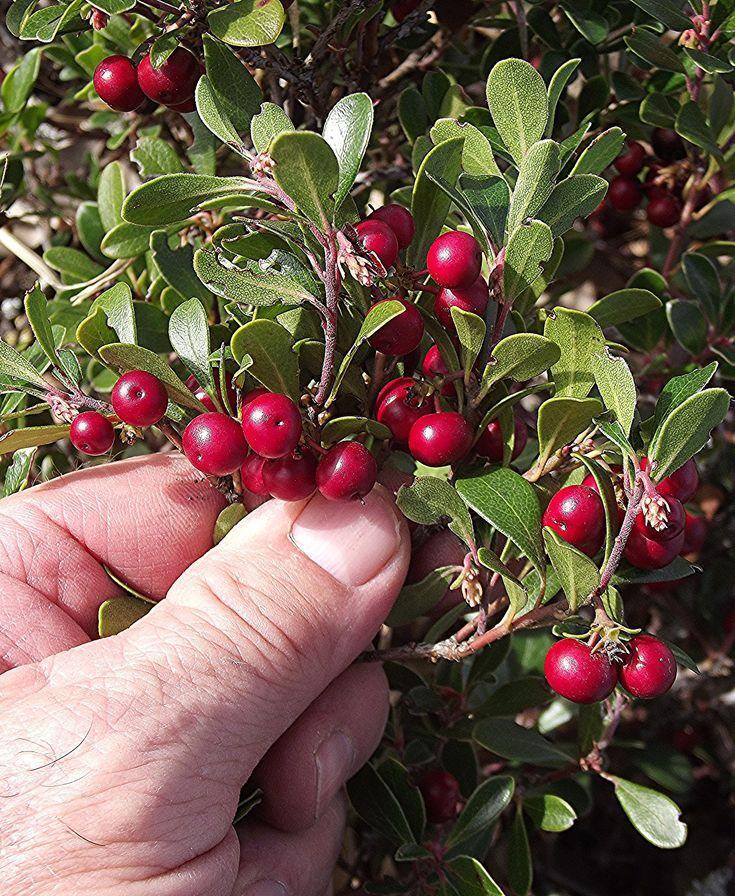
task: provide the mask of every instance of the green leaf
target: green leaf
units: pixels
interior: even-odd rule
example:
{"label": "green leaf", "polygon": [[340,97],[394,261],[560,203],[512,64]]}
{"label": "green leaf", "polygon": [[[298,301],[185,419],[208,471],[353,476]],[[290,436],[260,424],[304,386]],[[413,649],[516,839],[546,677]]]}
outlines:
{"label": "green leaf", "polygon": [[398,102],[398,118],[406,136],[410,143],[414,143],[420,136],[424,135],[430,123],[426,105],[421,92],[414,87],[409,87],[401,92]]}
{"label": "green leaf", "polygon": [[184,166],[174,148],[165,140],[159,137],[141,136],[138,140],[137,145],[130,155],[131,159],[138,167],[142,177],[151,177],[166,174],[180,173],[184,171]]}
{"label": "green leaf", "polygon": [[252,141],[258,153],[267,152],[272,141],[282,133],[295,131],[293,123],[286,113],[278,106],[272,103],[266,102],[261,105],[260,110],[253,118],[250,125]]}
{"label": "green leaf", "polygon": [[[378,439],[387,439],[392,437],[389,428],[371,418],[358,416],[336,417],[329,420],[321,430],[321,440],[323,445],[330,445],[357,434],[366,433]],[[279,323],[283,318],[279,317]]]}
{"label": "green leaf", "polygon": [[97,277],[103,270],[102,266],[92,259],[84,252],[80,250],[61,246],[54,246],[45,251],[43,257],[45,262],[52,268],[61,272],[73,282],[82,283]]}
{"label": "green leaf", "polygon": [[681,12],[681,8],[683,4],[678,0],[631,0],[634,4],[656,19],[664,24],[669,28],[679,30],[684,30],[691,27],[691,22],[689,18]]}
{"label": "green leaf", "polygon": [[30,475],[34,458],[36,454],[36,446],[30,446],[32,447],[22,448],[14,452],[12,460],[6,472],[3,487],[3,497],[8,497],[13,494],[16,494],[25,489],[28,485]]}
{"label": "green leaf", "polygon": [[515,717],[522,711],[551,702],[553,696],[544,678],[537,676],[518,678],[501,685],[478,705],[472,705],[473,713],[479,717],[492,716],[500,716]]}
{"label": "green leaf", "polygon": [[559,749],[534,729],[525,728],[511,720],[495,717],[480,722],[474,727],[473,738],[479,745],[500,757],[519,763],[528,763],[541,766],[562,766],[574,762],[571,756]]}
{"label": "green leaf", "polygon": [[607,192],[607,183],[604,179],[593,174],[575,174],[558,183],[554,188],[549,198],[537,214],[538,219],[548,224],[554,237],[562,236],[571,228],[577,218],[586,218],[597,208]]}
{"label": "green leaf", "polygon": [[701,107],[698,103],[691,101],[684,104],[677,114],[675,124],[675,130],[685,139],[717,157],[721,157],[722,153],[716,138],[706,119]]}
{"label": "green leaf", "polygon": [[68,436],[70,428],[69,424],[60,424],[56,425],[37,426],[11,430],[0,436],[0,456],[15,452],[21,449],[33,448],[51,444]]}
{"label": "green leaf", "polygon": [[637,393],[633,376],[625,360],[621,357],[614,357],[606,350],[592,358],[592,365],[596,384],[606,408],[614,413],[616,419],[626,436],[629,436],[636,409]]}
{"label": "green leaf", "polygon": [[131,289],[127,283],[121,282],[102,293],[93,303],[91,311],[100,308],[105,314],[109,325],[115,333],[119,341],[133,344],[137,343],[137,327]]}
{"label": "green leaf", "polygon": [[711,433],[725,418],[729,409],[730,397],[725,389],[717,388],[709,388],[690,396],[682,402],[668,414],[658,426],[650,444],[648,454],[649,458],[657,463],[654,478],[659,481],[680,467],[689,459],[699,452],[708,442]]}
{"label": "green leaf", "polygon": [[[203,38],[206,72],[206,77],[200,78],[197,90],[197,107],[204,122],[216,136],[226,142],[230,139],[239,140],[241,135],[247,132],[262,100],[261,90],[250,73],[234,52],[206,33]],[[206,104],[207,116],[201,114]],[[206,86],[200,88],[203,82]]]}
{"label": "green leaf", "polygon": [[654,790],[612,775],[605,774],[604,777],[614,785],[616,796],[629,819],[638,832],[649,842],[662,849],[673,849],[683,845],[687,836],[687,825],[680,821],[680,809],[670,798]]}
{"label": "green leaf", "polygon": [[690,576],[699,570],[681,557],[677,557],[672,563],[662,569],[654,570],[641,570],[631,566],[621,565],[613,577],[612,582],[617,585],[642,584],[653,582],[673,582]]}
{"label": "green leaf", "polygon": [[699,355],[707,346],[708,325],[700,306],[694,302],[676,299],[668,302],[666,306],[667,318],[673,334],[676,339],[683,348],[692,355]]}
{"label": "green leaf", "polygon": [[492,175],[474,176],[462,174],[459,179],[460,188],[474,218],[490,236],[495,246],[499,248],[504,242],[506,224],[510,203],[510,189],[504,178]]}
{"label": "green leaf", "polygon": [[51,363],[58,367],[62,366],[57,352],[57,348],[49,318],[48,303],[44,294],[37,284],[33,289],[26,294],[24,304],[26,315],[38,343]]}
{"label": "green leaf", "polygon": [[654,420],[654,428],[658,428],[665,418],[685,400],[701,391],[711,380],[717,369],[717,362],[712,362],[707,366],[673,378],[668,381],[660,393],[655,409]]}
{"label": "green leaf", "polygon": [[185,298],[195,297],[205,302],[211,301],[211,295],[195,272],[193,261],[194,251],[190,244],[178,245],[173,250],[170,245],[170,239],[166,231],[160,230],[153,233],[150,239],[150,245],[155,263],[166,282]]}
{"label": "green leaf", "polygon": [[512,799],[515,787],[514,779],[509,776],[497,776],[488,779],[478,786],[469,798],[459,817],[449,833],[445,842],[446,849],[456,855],[473,842],[476,837],[489,831],[499,818]]}
{"label": "green leaf", "polygon": [[717,321],[722,292],[722,288],[717,268],[711,259],[697,252],[688,252],[683,257],[682,266],[686,281],[693,295],[702,305],[709,319],[713,322]]}
{"label": "green leaf", "polygon": [[39,48],[34,48],[25,53],[15,65],[7,72],[0,88],[0,95],[4,112],[11,114],[19,113],[25,106],[32,93],[40,71],[41,59],[43,50]]}
{"label": "green leaf", "polygon": [[631,51],[645,61],[665,71],[684,73],[684,67],[675,51],[661,42],[658,37],[644,28],[637,28],[633,34],[624,38],[626,44]]}
{"label": "green leaf", "polygon": [[447,591],[449,586],[458,575],[456,567],[439,567],[431,572],[420,581],[403,586],[386,620],[386,624],[393,627],[405,625],[426,614],[435,607]]}
{"label": "green leaf", "polygon": [[401,845],[415,842],[415,838],[401,804],[383,779],[369,763],[363,767],[347,784],[347,792],[354,810],[370,827],[374,828],[394,843]]}
{"label": "green leaf", "polygon": [[504,896],[503,892],[491,877],[483,866],[477,859],[467,856],[460,856],[454,859],[447,861],[444,867],[447,879],[453,890],[448,892],[448,896]]}
{"label": "green leaf", "polygon": [[450,311],[460,345],[460,353],[462,366],[467,372],[472,369],[482,347],[485,338],[486,328],[485,322],[479,315],[454,307]]}
{"label": "green leaf", "polygon": [[570,610],[574,612],[587,600],[589,596],[600,583],[600,574],[595,564],[590,558],[583,554],[550,528],[546,527],[542,531],[547,552],[568,602]]}
{"label": "green leaf", "polygon": [[548,113],[544,136],[548,137],[552,136],[557,106],[563,92],[568,82],[579,66],[581,59],[577,57],[568,60],[556,69],[549,84],[548,93]]}
{"label": "green leaf", "polygon": [[240,192],[247,193],[250,185],[246,179],[238,177],[218,177],[206,175],[182,173],[161,176],[143,184],[131,192],[123,206],[123,217],[130,223],[142,225],[163,225],[185,220],[205,201],[231,195]]}
{"label": "green leaf", "polygon": [[129,594],[108,600],[102,603],[98,612],[98,633],[100,638],[116,635],[126,630],[143,617],[154,607],[153,603]]}
{"label": "green leaf", "polygon": [[562,9],[571,23],[587,41],[594,45],[600,44],[607,38],[609,31],[608,20],[601,14],[573,1],[561,4]]}
{"label": "green leaf", "polygon": [[661,307],[661,301],[651,290],[635,288],[625,288],[611,293],[591,305],[587,311],[588,315],[596,321],[602,329],[624,323],[654,311]]}
{"label": "green leaf", "polygon": [[491,353],[488,364],[483,374],[482,393],[485,394],[493,384],[507,377],[519,382],[534,378],[554,365],[560,357],[560,349],[555,343],[543,336],[532,333],[517,333],[506,337],[499,342]]}
{"label": "green leaf", "polygon": [[511,198],[507,228],[510,235],[526,218],[534,217],[550,197],[560,168],[559,147],[553,140],[542,140],[531,147],[520,162],[518,177]]}
{"label": "green leaf", "polygon": [[540,407],[538,414],[539,467],[543,467],[554,452],[571,442],[591,425],[594,417],[601,413],[602,406],[599,400],[591,398],[555,397],[546,400]]}
{"label": "green leaf", "polygon": [[247,47],[257,47],[274,43],[280,34],[285,20],[284,8],[278,0],[236,0],[236,2],[217,8],[208,13],[207,20],[212,33],[226,43],[234,46]]}
{"label": "green leaf", "polygon": [[343,97],[332,109],[328,115],[323,128],[323,137],[331,147],[337,159],[339,168],[339,179],[334,202],[338,208],[350,191],[361,166],[371,135],[374,116],[372,101],[366,93],[357,93]]}
{"label": "green leaf", "polygon": [[233,355],[238,364],[245,366],[252,375],[269,390],[285,394],[297,402],[300,396],[298,355],[293,351],[292,338],[288,331],[275,322],[267,319],[256,319],[239,328],[232,338],[231,346]]}
{"label": "green leaf", "polygon": [[484,469],[457,479],[456,490],[467,505],[484,519],[517,545],[542,575],[545,567],[541,534],[541,512],[537,495],[533,486],[517,473],[507,467],[488,470]]}
{"label": "green leaf", "polygon": [[215,389],[209,358],[211,352],[209,326],[206,312],[200,300],[195,297],[176,307],[170,318],[168,334],[171,344],[188,371],[193,374],[201,386],[207,391]]}
{"label": "green leaf", "polygon": [[448,528],[468,545],[474,544],[474,529],[470,515],[454,487],[444,480],[431,476],[416,478],[410,486],[402,486],[397,495],[397,506],[411,521],[424,525],[432,525],[448,519]]}
{"label": "green leaf", "polygon": [[567,801],[556,795],[547,793],[536,796],[527,796],[524,801],[523,807],[536,826],[541,830],[549,832],[561,832],[570,829],[577,817],[575,810]]}
{"label": "green leaf", "polygon": [[546,86],[541,76],[530,63],[520,59],[504,59],[496,64],[489,74],[486,91],[488,104],[495,126],[516,162],[520,162],[532,146],[544,136],[549,110]]}
{"label": "green leaf", "polygon": [[301,212],[317,225],[325,229],[333,217],[335,205],[334,196],[338,188],[340,174],[338,161],[329,144],[320,135],[309,132],[291,132],[279,135],[271,145],[270,154],[275,164],[274,177],[283,190],[289,195]]}
{"label": "green leaf", "polygon": [[134,258],[145,253],[148,249],[150,237],[155,228],[123,222],[106,233],[101,244],[101,250],[108,258],[121,259]]}
{"label": "green leaf", "polygon": [[247,509],[240,503],[235,503],[227,506],[221,511],[216,520],[213,535],[213,541],[214,545],[219,544],[226,536],[247,514]]}
{"label": "green leaf", "polygon": [[612,127],[595,137],[580,155],[571,171],[569,176],[594,175],[600,175],[615,160],[622,150],[625,140],[625,133],[618,127]]}
{"label": "green leaf", "polygon": [[110,366],[124,372],[141,369],[153,374],[162,382],[171,400],[178,404],[202,413],[206,408],[199,402],[166,362],[158,355],[151,351],[139,346],[120,343],[113,343],[100,349],[99,354],[103,361]]}
{"label": "green leaf", "polygon": [[97,198],[100,218],[105,230],[111,230],[122,222],[122,210],[126,192],[123,170],[119,162],[114,161],[105,166],[100,175]]}
{"label": "green leaf", "polygon": [[2,340],[0,340],[0,377],[7,377],[18,380],[39,388],[45,392],[47,388],[47,383],[30,361]]}
{"label": "green leaf", "polygon": [[655,92],[647,95],[641,104],[639,114],[641,121],[654,126],[672,128],[679,106],[675,99],[669,96]]}
{"label": "green leaf", "polygon": [[503,272],[503,295],[506,302],[511,303],[521,294],[532,286],[541,274],[541,267],[551,256],[553,249],[553,241],[552,232],[546,224],[535,219],[512,230],[506,250]]}
{"label": "green leaf", "polygon": [[555,393],[557,397],[585,398],[591,390],[595,382],[593,358],[602,353],[605,340],[601,329],[591,316],[583,312],[557,307],[547,317],[544,328],[544,335],[559,347],[559,356],[550,371],[555,384]]}
{"label": "green leaf", "polygon": [[493,152],[492,145],[487,137],[480,129],[469,123],[457,121],[451,118],[445,118],[440,120],[431,128],[431,138],[435,144],[457,137],[464,137],[464,142],[462,156],[462,169],[470,176],[480,176],[484,177],[489,175],[502,176]]}

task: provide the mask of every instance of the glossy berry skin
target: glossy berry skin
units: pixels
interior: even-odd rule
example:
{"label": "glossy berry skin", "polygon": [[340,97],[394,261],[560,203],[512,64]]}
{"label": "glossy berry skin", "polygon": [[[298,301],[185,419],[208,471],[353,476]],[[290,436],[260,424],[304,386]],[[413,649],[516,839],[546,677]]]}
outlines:
{"label": "glossy berry skin", "polygon": [[655,192],[650,197],[646,211],[646,215],[649,222],[654,225],[661,228],[671,227],[677,224],[680,220],[682,211],[682,207],[679,201],[673,195],[662,192]]}
{"label": "glossy berry skin", "polygon": [[355,228],[359,242],[365,251],[374,253],[386,269],[392,268],[398,259],[399,249],[398,240],[393,230],[383,221],[375,219],[368,219],[359,223]]}
{"label": "glossy berry skin", "polygon": [[592,489],[582,485],[572,485],[560,489],[551,499],[543,515],[543,525],[550,528],[566,541],[588,556],[593,557],[601,548],[605,535],[605,515],[604,506],[598,493]]}
{"label": "glossy berry skin", "polygon": [[296,448],[302,433],[302,422],[299,409],[288,396],[276,393],[268,393],[252,399],[242,410],[242,429],[248,444],[260,456],[268,458],[280,458],[290,454]]}
{"label": "glossy berry skin", "polygon": [[387,225],[393,232],[396,237],[400,251],[405,249],[412,243],[415,233],[415,224],[414,219],[410,211],[401,205],[394,203],[390,203],[376,210],[368,216],[367,221],[377,220]]}
{"label": "glossy berry skin", "polygon": [[253,400],[263,395],[269,394],[269,390],[263,387],[256,387],[243,394],[241,401],[242,407],[243,408],[247,407]]}
{"label": "glossy berry skin", "polygon": [[247,446],[241,429],[236,420],[224,414],[216,412],[209,412],[200,415],[192,420],[185,428],[182,439],[182,447],[185,455],[195,468],[208,475],[221,476],[229,475],[241,467],[247,454]]}
{"label": "glossy berry skin", "polygon": [[[694,460],[690,459],[684,465],[656,484],[656,491],[665,498],[673,497],[684,503],[690,500],[695,494],[699,486],[699,476]],[[641,468],[646,471],[649,466],[648,459],[644,457],[641,461]]]}
{"label": "glossy berry skin", "polygon": [[662,641],[650,635],[642,634],[633,638],[628,644],[629,652],[619,671],[620,684],[632,695],[642,699],[651,699],[661,696],[670,689],[677,675],[676,660],[670,648]]}
{"label": "glossy berry skin", "polygon": [[479,277],[472,285],[466,288],[457,288],[453,290],[442,288],[437,294],[434,301],[434,313],[438,320],[447,330],[452,331],[456,329],[451,313],[453,307],[479,315],[484,316],[489,300],[489,288],[483,277]]}
{"label": "glossy berry skin", "polygon": [[419,788],[424,800],[428,822],[435,824],[439,824],[453,820],[457,815],[458,804],[461,798],[459,783],[452,774],[442,769],[431,769],[424,773],[419,782]]}
{"label": "glossy berry skin", "polygon": [[196,102],[193,93],[192,96],[180,103],[167,105],[169,109],[183,114],[195,111],[196,107]]}
{"label": "glossy berry skin", "polygon": [[369,338],[369,343],[373,349],[390,356],[403,356],[409,354],[419,346],[424,332],[424,325],[423,318],[416,305],[398,297],[394,297],[379,302],[372,306],[371,310],[389,301],[399,301],[404,307],[405,311],[390,320]]}
{"label": "glossy berry skin", "polygon": [[139,84],[135,67],[130,59],[121,55],[113,55],[100,62],[94,72],[93,81],[95,89],[100,98],[111,108],[117,111],[126,112],[137,109],[146,98]]}
{"label": "glossy berry skin", "polygon": [[669,507],[667,513],[668,519],[664,528],[657,530],[650,526],[642,512],[637,515],[634,521],[633,530],[648,539],[655,541],[664,542],[676,539],[684,533],[686,515],[682,503],[675,498],[669,496],[666,500]]}
{"label": "glossy berry skin", "polygon": [[649,570],[661,569],[667,566],[680,554],[684,541],[684,532],[682,531],[676,536],[667,540],[648,538],[638,527],[634,526],[627,541],[624,555],[627,561],[637,568]]}
{"label": "glossy berry skin", "polygon": [[[486,426],[475,445],[475,450],[478,455],[493,463],[501,463],[503,459],[504,447],[502,428],[498,419],[494,419]],[[514,419],[514,441],[511,460],[516,459],[523,451],[527,442],[527,428],[522,419],[516,415]]]}
{"label": "glossy berry skin", "polygon": [[549,686],[559,695],[575,703],[582,704],[595,703],[607,698],[615,688],[618,678],[618,669],[601,650],[594,653],[587,644],[573,639],[562,639],[554,644],[547,653],[544,665],[544,673]]}
{"label": "glossy berry skin", "polygon": [[322,457],[317,466],[316,477],[317,486],[321,494],[329,500],[338,501],[350,500],[363,498],[371,491],[377,481],[377,465],[374,457],[362,443],[353,441],[345,441],[334,446]]}
{"label": "glossy berry skin", "polygon": [[439,467],[456,463],[466,456],[471,447],[473,439],[473,431],[471,426],[461,414],[449,411],[428,414],[416,422],[410,430],[408,442],[409,451],[415,459],[431,467]]}
{"label": "glossy berry skin", "polygon": [[[422,362],[421,369],[424,376],[430,380],[445,377],[449,372],[439,349],[437,345],[433,345],[426,354]],[[441,385],[441,394],[448,396],[455,394],[455,389],[452,382]]]}
{"label": "glossy berry skin", "polygon": [[310,454],[293,453],[288,456],[270,460],[263,466],[262,476],[264,485],[272,496],[284,501],[298,501],[309,497],[316,489],[316,476],[317,464],[315,458]]}
{"label": "glossy berry skin", "polygon": [[704,545],[706,539],[708,528],[707,520],[704,517],[692,514],[687,511],[684,529],[684,542],[681,551],[682,555],[696,554],[700,552]]}
{"label": "glossy berry skin", "polygon": [[643,167],[646,157],[646,152],[643,146],[636,141],[632,140],[627,142],[624,152],[620,154],[614,162],[614,166],[621,174],[632,177],[639,173]]}
{"label": "glossy berry skin", "polygon": [[137,73],[140,86],[144,94],[155,102],[169,106],[176,106],[184,103],[192,97],[201,71],[199,63],[192,53],[182,47],[177,47],[159,69],[154,68],[151,62],[150,54],[146,54],[139,63]]}
{"label": "glossy berry skin", "polygon": [[376,402],[376,420],[389,428],[395,441],[403,445],[407,444],[411,429],[417,420],[432,413],[431,403],[424,401],[421,405],[415,393],[417,385],[416,381],[407,377],[402,377],[389,382],[381,391]]}
{"label": "glossy berry skin", "polygon": [[125,423],[138,427],[146,427],[158,423],[165,414],[168,402],[166,389],[158,378],[148,372],[136,369],[125,374],[118,380],[113,389],[111,399],[113,408],[118,417]]}
{"label": "glossy berry skin", "polygon": [[263,469],[268,460],[256,454],[251,452],[246,458],[240,469],[242,485],[253,494],[260,496],[264,496],[270,494],[266,486],[263,479]]}
{"label": "glossy berry skin", "polygon": [[107,418],[97,411],[89,411],[78,414],[74,419],[70,428],[70,439],[75,448],[82,453],[92,456],[99,456],[106,453],[113,445],[115,436],[113,426]]}
{"label": "glossy berry skin", "polygon": [[480,245],[472,235],[459,231],[449,231],[436,238],[429,249],[427,256],[427,265],[430,275],[440,286],[450,289],[465,289],[471,287],[479,277],[482,263],[482,251]]}
{"label": "glossy berry skin", "polygon": [[679,160],[685,158],[686,154],[686,149],[683,140],[674,130],[658,127],[653,130],[651,137],[651,141],[654,152],[657,157],[663,161],[670,162]]}
{"label": "glossy berry skin", "polygon": [[610,205],[618,211],[631,211],[639,205],[644,194],[638,181],[625,175],[617,175],[610,183],[607,198]]}

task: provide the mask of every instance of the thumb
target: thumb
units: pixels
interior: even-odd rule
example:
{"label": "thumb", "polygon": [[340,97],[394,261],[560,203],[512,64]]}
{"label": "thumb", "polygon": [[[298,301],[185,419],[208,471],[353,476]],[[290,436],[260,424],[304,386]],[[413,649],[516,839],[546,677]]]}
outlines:
{"label": "thumb", "polygon": [[384,619],[404,582],[411,547],[407,527],[387,492],[378,485],[363,502],[330,502],[319,496],[298,504],[271,501],[251,513],[214,549],[194,564],[172,587],[167,598],[127,633],[138,656],[154,661],[160,676],[176,682],[176,702],[163,701],[161,725],[180,723],[180,718],[166,719],[164,714],[186,712],[188,746],[211,756],[211,750],[241,757],[243,781],[267,750],[321,692],[364,650]]}

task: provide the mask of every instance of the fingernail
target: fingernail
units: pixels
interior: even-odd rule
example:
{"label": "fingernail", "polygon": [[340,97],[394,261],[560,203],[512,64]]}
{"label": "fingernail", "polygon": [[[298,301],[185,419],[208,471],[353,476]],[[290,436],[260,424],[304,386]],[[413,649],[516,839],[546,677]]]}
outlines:
{"label": "fingernail", "polygon": [[397,516],[384,492],[376,487],[363,501],[333,502],[318,495],[310,501],[293,525],[291,535],[293,542],[310,559],[344,585],[354,587],[364,584],[376,576],[390,561],[399,547],[400,534]]}
{"label": "fingernail", "polygon": [[320,745],[315,756],[317,782],[316,805],[316,819],[320,818],[326,808],[331,802],[350,774],[354,765],[356,753],[353,741],[340,730],[333,734]]}
{"label": "fingernail", "polygon": [[244,892],[243,896],[289,896],[289,892],[284,885],[276,881],[270,880],[260,880],[255,883]]}

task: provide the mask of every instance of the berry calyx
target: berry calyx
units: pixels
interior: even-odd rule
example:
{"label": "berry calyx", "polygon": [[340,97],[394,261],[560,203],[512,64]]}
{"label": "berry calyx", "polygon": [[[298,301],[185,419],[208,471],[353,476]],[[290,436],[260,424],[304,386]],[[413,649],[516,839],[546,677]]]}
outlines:
{"label": "berry calyx", "polygon": [[646,151],[642,145],[635,140],[627,141],[625,149],[614,161],[614,166],[621,174],[632,177],[639,173],[643,167],[646,157]]}
{"label": "berry calyx", "polygon": [[100,98],[111,108],[117,111],[126,112],[135,110],[143,103],[145,96],[139,84],[135,66],[130,59],[122,55],[111,55],[98,64],[94,72],[93,81],[95,89]]}
{"label": "berry calyx", "polygon": [[229,475],[242,466],[247,454],[247,445],[241,429],[236,420],[222,413],[208,412],[195,417],[185,428],[182,438],[182,447],[185,455],[195,468],[208,475],[221,476]]}
{"label": "berry calyx", "polygon": [[447,330],[454,331],[455,325],[450,311],[453,307],[482,316],[484,316],[489,300],[489,289],[487,283],[482,277],[478,277],[475,282],[466,288],[456,288],[452,290],[443,287],[437,294],[434,301],[434,313],[438,320]]}
{"label": "berry calyx", "polygon": [[[433,345],[428,351],[423,359],[421,367],[423,375],[428,379],[432,380],[447,376],[449,370],[445,362],[437,345]],[[451,382],[441,385],[441,394],[447,396],[455,394],[455,389]]]}
{"label": "berry calyx", "polygon": [[174,106],[184,103],[192,97],[201,71],[199,63],[192,53],[179,45],[158,69],[154,67],[148,53],[139,62],[137,72],[138,82],[144,94],[153,101],[168,106]]}
{"label": "berry calyx", "polygon": [[550,528],[566,541],[591,558],[600,550],[605,536],[605,512],[603,503],[598,493],[589,487],[581,485],[563,487],[552,497],[543,515],[543,525]]}
{"label": "berry calyx", "polygon": [[416,421],[433,412],[430,403],[423,401],[417,390],[418,382],[408,377],[403,377],[391,381],[381,390],[376,401],[376,420],[389,428],[395,441],[403,445],[407,444],[410,431]]}
{"label": "berry calyx", "polygon": [[415,221],[410,211],[401,205],[394,203],[390,203],[374,211],[367,217],[367,221],[376,220],[386,224],[393,232],[396,237],[400,251],[405,249],[412,243],[415,233]]}
{"label": "berry calyx", "polygon": [[684,529],[684,542],[682,546],[681,553],[685,555],[695,554],[699,553],[704,545],[707,536],[708,524],[706,518],[702,516],[692,514],[687,511]]}
{"label": "berry calyx", "polygon": [[470,234],[460,231],[449,231],[436,238],[429,249],[427,256],[427,268],[433,279],[441,286],[449,289],[468,288],[473,285],[480,275],[482,260],[482,250],[477,240]]}
{"label": "berry calyx", "polygon": [[661,228],[665,228],[673,226],[679,222],[681,217],[682,209],[681,203],[673,195],[663,192],[655,192],[650,197],[646,211],[646,215],[649,222],[654,225]]}
{"label": "berry calyx", "polygon": [[618,671],[605,652],[599,650],[593,653],[591,648],[585,643],[572,639],[562,639],[554,644],[547,653],[544,664],[544,673],[549,686],[559,695],[575,703],[582,704],[595,703],[607,698],[617,685]]}
{"label": "berry calyx", "polygon": [[659,159],[669,162],[680,160],[686,157],[686,149],[683,140],[676,132],[671,129],[658,127],[653,130],[651,137],[651,142],[654,152]]}
{"label": "berry calyx", "polygon": [[[692,499],[699,486],[699,476],[694,460],[690,459],[678,469],[656,484],[656,492],[667,499],[670,497],[675,498],[684,503]],[[644,457],[641,460],[641,469],[648,470],[649,466],[648,458]]]}
{"label": "berry calyx", "polygon": [[122,375],[113,388],[111,399],[113,408],[122,422],[138,427],[145,427],[154,425],[160,421],[165,414],[169,397],[163,384],[157,377],[143,370],[134,370]]}
{"label": "berry calyx", "polygon": [[377,465],[374,457],[362,443],[351,441],[345,441],[334,446],[322,457],[317,466],[316,477],[317,486],[321,494],[329,500],[337,501],[363,498],[371,491],[377,481]]}
{"label": "berry calyx", "polygon": [[273,497],[285,501],[298,501],[309,497],[316,489],[316,476],[317,464],[315,458],[309,453],[296,452],[287,456],[269,460],[264,464],[262,472],[264,486]]}
{"label": "berry calyx", "polygon": [[415,350],[420,343],[424,332],[424,325],[423,318],[416,305],[399,297],[395,297],[379,302],[372,306],[371,310],[390,301],[398,301],[403,305],[405,310],[389,321],[369,338],[369,343],[373,349],[391,356],[404,356]]}
{"label": "berry calyx", "polygon": [[613,208],[619,211],[631,211],[639,205],[643,196],[643,192],[638,181],[630,177],[621,174],[612,179],[610,183],[607,198],[608,201]]}
{"label": "berry calyx", "polygon": [[240,473],[243,487],[253,494],[260,496],[264,496],[270,494],[266,486],[263,479],[263,471],[264,465],[268,462],[267,459],[251,452],[246,458],[241,467]]}
{"label": "berry calyx", "polygon": [[666,513],[666,522],[660,524],[660,528],[653,528],[644,512],[638,513],[634,521],[633,531],[637,532],[646,538],[656,541],[663,542],[678,538],[684,531],[686,517],[684,509],[680,501],[675,498],[670,497],[665,499],[668,506]]}
{"label": "berry calyx", "polygon": [[77,415],[71,424],[69,436],[72,443],[78,451],[91,456],[98,456],[106,453],[113,445],[115,436],[112,424],[105,416],[96,411],[87,411]]}
{"label": "berry calyx", "polygon": [[670,689],[677,675],[676,661],[673,653],[665,643],[651,635],[641,634],[631,639],[628,644],[629,652],[619,671],[620,684],[632,695],[642,699],[651,699],[661,696]]}
{"label": "berry calyx", "polygon": [[[475,445],[477,455],[493,463],[501,463],[504,455],[504,439],[500,421],[496,418],[487,425],[481,434]],[[514,440],[511,459],[516,459],[523,451],[527,442],[527,428],[520,416],[514,415]]]}
{"label": "berry calyx", "polygon": [[378,219],[368,219],[357,224],[356,229],[358,240],[365,251],[374,253],[386,269],[392,268],[398,259],[399,247],[397,236],[388,224]]}
{"label": "berry calyx", "polygon": [[452,820],[456,817],[458,805],[461,798],[459,783],[452,774],[442,769],[431,769],[424,773],[419,782],[419,788],[424,800],[428,822],[435,824],[440,824]]}
{"label": "berry calyx", "polygon": [[459,413],[448,411],[428,414],[414,423],[409,434],[408,445],[411,455],[420,462],[432,467],[439,467],[453,464],[463,459],[470,450],[473,439],[473,430],[467,420]]}
{"label": "berry calyx", "polygon": [[281,458],[291,453],[296,448],[302,433],[302,419],[298,408],[288,396],[276,393],[269,393],[253,398],[242,410],[242,429],[248,444],[257,454],[267,458]]}

